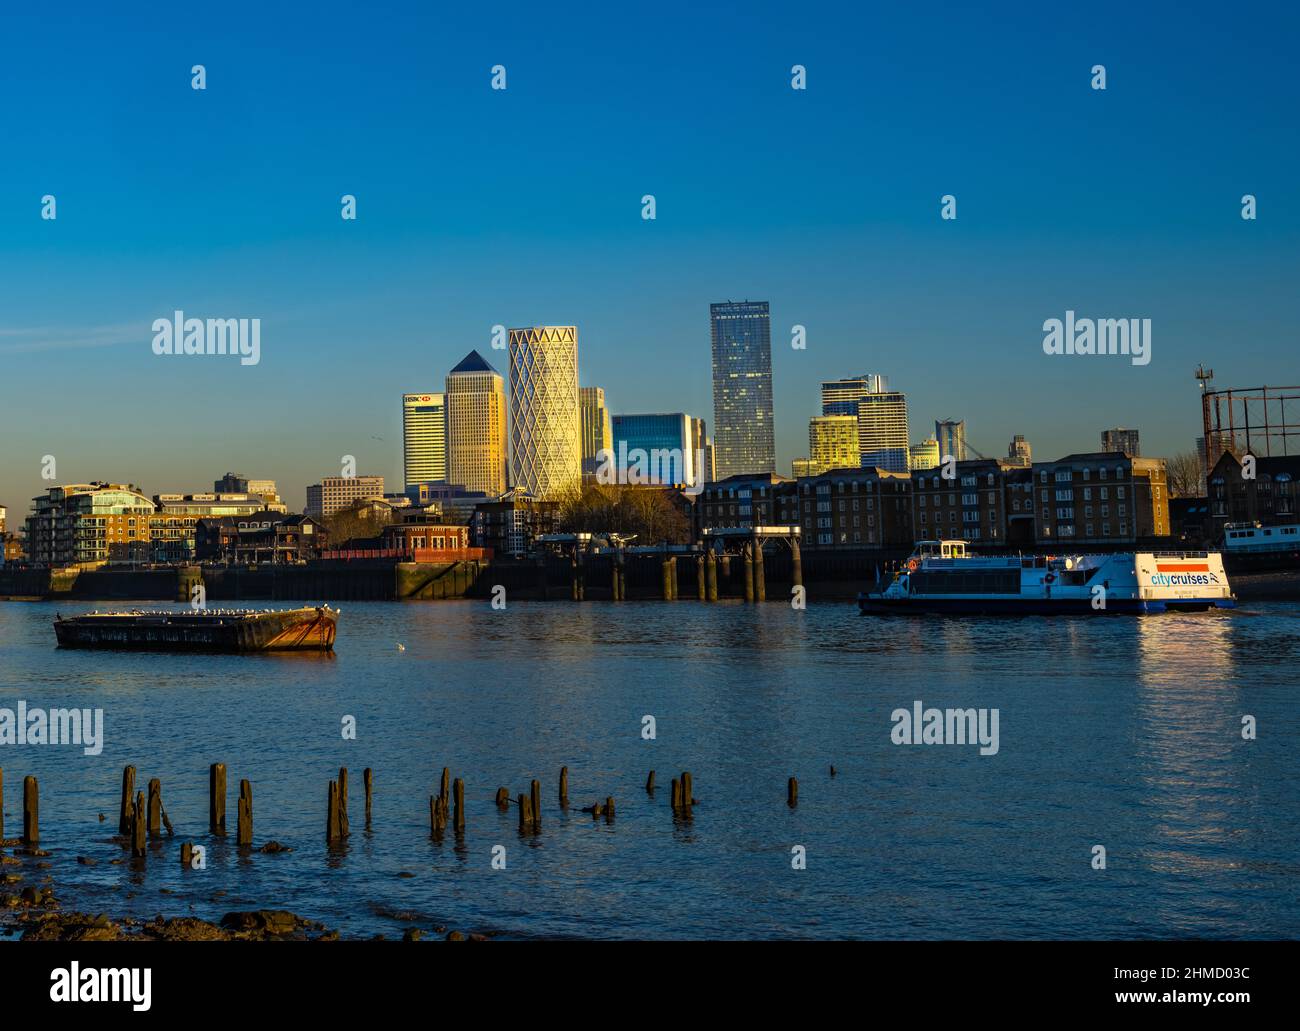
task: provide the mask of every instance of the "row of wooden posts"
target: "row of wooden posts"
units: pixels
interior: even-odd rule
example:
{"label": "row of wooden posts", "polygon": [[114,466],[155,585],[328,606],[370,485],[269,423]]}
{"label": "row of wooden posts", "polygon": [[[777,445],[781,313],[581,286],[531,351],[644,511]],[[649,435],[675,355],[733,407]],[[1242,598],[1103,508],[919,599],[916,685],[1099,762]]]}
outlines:
{"label": "row of wooden posts", "polygon": [[[694,557],[697,599],[701,601],[715,602],[719,600],[719,575],[724,583],[730,579],[732,555],[725,553],[719,556],[711,548]],[[744,564],[744,597],[747,602],[762,602],[766,600],[766,580],[761,540],[744,542],[740,557]],[[685,562],[686,556],[667,556],[661,561],[662,595],[663,600],[676,600],[680,599],[678,567],[679,557]],[[585,600],[586,570],[576,551],[570,559],[571,596],[574,601]],[[620,554],[612,563],[611,591],[613,600],[626,600],[626,573],[623,558]],[[798,540],[790,539],[792,551],[792,586],[802,587],[802,565]]]}
{"label": "row of wooden posts", "polygon": [[[161,839],[163,830],[172,836],[174,829],[162,804],[160,779],[149,780],[146,793],[136,790],[136,768],[130,764],[123,770],[118,833],[130,841],[133,856],[145,857],[147,840]],[[439,793],[429,799],[431,836],[441,839],[450,823],[457,836],[465,831],[465,787],[463,778],[450,779],[450,769],[443,767]],[[326,843],[336,846],[350,835],[348,812],[348,769],[341,767],[337,780],[329,780],[327,792]],[[209,833],[226,836],[226,766],[222,763],[212,763],[209,772]],[[25,776],[23,784],[23,844],[33,846],[39,843],[39,788],[36,776]],[[533,778],[528,794],[518,793],[519,833],[540,834],[542,821],[542,804],[540,783]],[[246,778],[240,781],[237,811],[236,845],[251,848],[253,835],[253,808],[251,784]],[[671,780],[671,806],[674,814],[690,820],[695,804],[691,773],[686,771]],[[366,830],[372,825],[373,771],[367,767],[363,772]],[[615,799],[608,795],[603,806],[598,802],[582,810],[612,823],[615,816]],[[561,809],[568,809],[568,766],[560,769],[558,797]],[[512,801],[507,787],[499,787],[494,798],[499,810],[507,811]],[[787,787],[787,805],[796,807],[798,799],[798,781],[790,776]],[[3,772],[0,768],[0,840],[4,839]],[[654,796],[656,773],[651,769],[644,789]],[[193,844],[186,841],[182,847],[182,862],[188,865]]]}

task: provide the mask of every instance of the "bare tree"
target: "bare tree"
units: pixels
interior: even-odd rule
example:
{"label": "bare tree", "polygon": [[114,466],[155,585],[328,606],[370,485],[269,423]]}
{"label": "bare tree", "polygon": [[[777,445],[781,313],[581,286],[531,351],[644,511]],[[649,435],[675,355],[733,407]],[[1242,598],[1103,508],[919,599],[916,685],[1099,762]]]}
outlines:
{"label": "bare tree", "polygon": [[1204,491],[1204,472],[1201,460],[1196,452],[1184,452],[1166,460],[1166,471],[1169,494],[1172,498],[1199,497]]}
{"label": "bare tree", "polygon": [[690,521],[674,499],[675,491],[670,488],[651,486],[591,484],[577,492],[562,499],[559,524],[562,532],[579,533],[635,535],[639,544],[655,544],[666,540],[672,543],[688,543],[690,538]]}
{"label": "bare tree", "polygon": [[371,506],[364,502],[358,502],[347,508],[340,510],[324,520],[328,530],[329,539],[335,547],[343,547],[348,540],[373,539],[381,534],[384,526],[393,520],[391,511],[382,510],[377,506]]}

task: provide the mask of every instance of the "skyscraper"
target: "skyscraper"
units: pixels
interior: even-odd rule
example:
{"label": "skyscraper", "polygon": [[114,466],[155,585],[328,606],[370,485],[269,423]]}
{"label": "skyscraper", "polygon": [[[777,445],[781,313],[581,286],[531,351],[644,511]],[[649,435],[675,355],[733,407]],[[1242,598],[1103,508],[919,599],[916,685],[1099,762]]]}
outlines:
{"label": "skyscraper", "polygon": [[404,482],[406,487],[425,482],[445,481],[447,474],[447,444],[445,398],[441,393],[403,394]]}
{"label": "skyscraper", "polygon": [[907,473],[909,468],[909,434],[906,396],[898,391],[864,393],[857,401],[860,464],[864,467],[878,467],[889,471]]}
{"label": "skyscraper", "polygon": [[964,421],[940,420],[935,422],[935,437],[939,445],[941,461],[950,457],[958,461],[963,461],[967,459]]}
{"label": "skyscraper", "polygon": [[1138,429],[1128,429],[1120,427],[1101,431],[1101,450],[1108,453],[1115,452],[1127,454],[1131,457],[1140,457],[1139,434]]}
{"label": "skyscraper", "polygon": [[809,462],[826,470],[844,468],[857,468],[860,464],[859,439],[859,421],[856,414],[839,414],[813,417],[809,423]]}
{"label": "skyscraper", "polygon": [[710,304],[711,327],[715,460],[717,477],[722,478],[741,473],[775,473],[770,321],[768,302],[743,301]]}
{"label": "skyscraper", "polygon": [[[638,470],[639,482],[672,485],[692,485],[702,482],[696,463],[694,420],[686,413],[621,414],[612,416],[613,449],[620,473]],[[634,482],[633,476],[621,477],[620,482]]]}
{"label": "skyscraper", "polygon": [[886,377],[878,374],[865,374],[863,375],[822,382],[821,389],[822,415],[857,415],[857,402],[864,394],[885,392],[889,390]]}
{"label": "skyscraper", "polygon": [[599,452],[613,448],[610,415],[605,403],[604,390],[599,387],[579,387],[581,418],[582,454],[582,472],[585,476],[596,472]]}
{"label": "skyscraper", "polygon": [[1009,445],[1008,452],[1008,463],[1020,467],[1032,467],[1032,449],[1030,444],[1022,434],[1015,434]]}
{"label": "skyscraper", "polygon": [[446,375],[445,386],[447,421],[447,477],[450,483],[463,486],[467,491],[487,493],[491,498],[505,493],[507,486],[507,412],[503,377],[475,349]]}
{"label": "skyscraper", "polygon": [[905,396],[900,392],[889,390],[886,376],[872,373],[821,382],[822,416],[853,416],[857,419],[859,461],[862,466],[875,466],[905,473],[909,464],[907,411]]}
{"label": "skyscraper", "polygon": [[582,448],[578,379],[577,331],[575,326],[540,326],[509,330],[511,483],[539,500],[552,499],[580,485]]}
{"label": "skyscraper", "polygon": [[702,456],[700,473],[703,478],[703,482],[714,482],[716,478],[716,471],[714,463],[714,447],[712,439],[708,436],[706,419],[691,417],[692,446],[697,456]]}

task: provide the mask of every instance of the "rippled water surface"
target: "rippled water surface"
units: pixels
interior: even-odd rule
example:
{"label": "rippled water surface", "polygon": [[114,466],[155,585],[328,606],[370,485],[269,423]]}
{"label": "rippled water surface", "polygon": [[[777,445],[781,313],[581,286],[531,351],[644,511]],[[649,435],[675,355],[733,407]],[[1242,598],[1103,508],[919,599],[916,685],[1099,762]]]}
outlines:
{"label": "rippled water surface", "polygon": [[[1300,933],[1300,789],[1296,695],[1300,608],[1262,603],[1227,613],[1131,618],[956,620],[862,619],[847,605],[610,604],[436,602],[344,604],[336,655],[226,657],[57,651],[51,604],[0,603],[0,706],[103,707],[106,744],[95,758],[74,747],[1,745],[7,836],[19,833],[23,775],[40,777],[42,841],[63,906],[118,915],[219,915],[237,908],[284,907],[356,937],[440,925],[526,937],[1294,937]],[[230,844],[211,842],[207,871],[182,870],[177,855],[180,840],[207,841],[207,765],[227,763],[231,832],[239,778],[253,782],[256,843],[275,838],[295,851],[241,857]],[[136,764],[140,784],[157,775],[177,836],[143,866],[111,865],[122,765]],[[1000,752],[983,758],[973,746],[895,746],[890,713],[919,699],[927,705],[998,708]],[[467,783],[467,833],[435,844],[428,835],[428,799],[445,764]],[[344,852],[329,854],[324,843],[326,786],[341,764],[350,767],[352,835]],[[519,793],[534,776],[543,783],[543,833],[526,839],[492,801],[498,785]],[[689,769],[700,803],[690,823],[673,820],[668,780]],[[374,827],[363,831],[360,770],[375,769]],[[609,795],[617,801],[612,825],[577,810]],[[560,766],[569,766],[571,810],[555,803]],[[798,808],[786,806],[786,778],[800,779]],[[1242,716],[1257,718],[1258,740],[1242,740]],[[357,717],[357,740],[342,740],[343,716]],[[506,846],[506,870],[492,870],[492,846]],[[657,740],[641,738],[643,715],[656,717]],[[1097,843],[1109,853],[1104,872],[1089,865]],[[791,869],[794,845],[806,847],[807,870]],[[650,768],[661,786],[652,798],[643,789]]]}

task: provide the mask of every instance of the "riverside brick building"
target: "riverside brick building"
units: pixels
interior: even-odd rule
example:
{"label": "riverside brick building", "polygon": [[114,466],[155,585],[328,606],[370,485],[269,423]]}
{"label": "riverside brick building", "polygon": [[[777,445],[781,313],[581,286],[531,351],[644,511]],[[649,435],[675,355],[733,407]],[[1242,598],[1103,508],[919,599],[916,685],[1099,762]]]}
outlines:
{"label": "riverside brick building", "polygon": [[874,467],[838,469],[820,475],[799,480],[797,485],[798,515],[802,545],[807,548],[873,548],[908,545],[912,543],[911,482],[909,474]]}
{"label": "riverside brick building", "polygon": [[1096,453],[1072,454],[1053,462],[1033,464],[1033,500],[1035,516],[1035,540],[1039,545],[1066,544],[1131,544],[1140,539],[1168,536],[1170,529],[1168,494],[1164,459],[1134,457],[1125,453]]}
{"label": "riverside brick building", "polygon": [[[1023,481],[1028,480],[1028,470],[1003,459],[958,461],[955,465],[955,476],[949,480],[943,477],[941,467],[911,473],[911,516],[916,539],[961,539],[979,544],[1013,546],[1015,536],[1023,543],[1032,543],[1032,504],[1026,497],[1022,514]],[[1025,529],[1021,535],[1012,533],[1017,524]],[[1014,523],[1011,518],[1013,510],[1017,518]]]}

